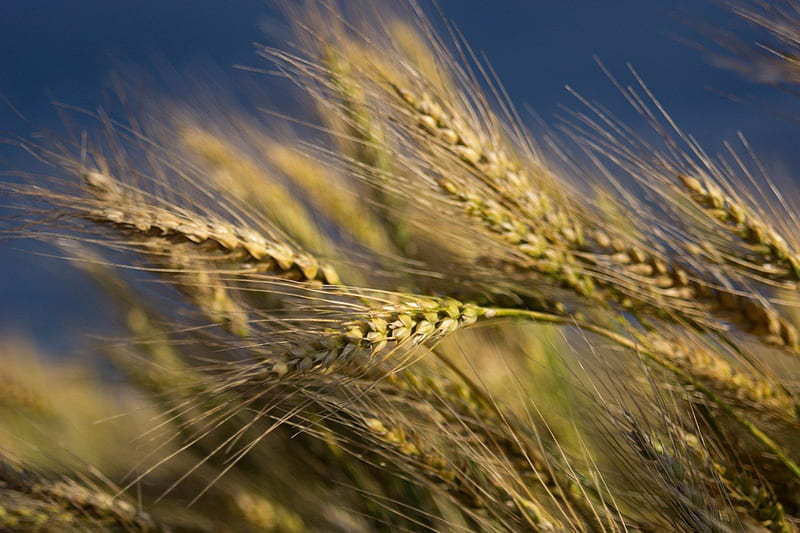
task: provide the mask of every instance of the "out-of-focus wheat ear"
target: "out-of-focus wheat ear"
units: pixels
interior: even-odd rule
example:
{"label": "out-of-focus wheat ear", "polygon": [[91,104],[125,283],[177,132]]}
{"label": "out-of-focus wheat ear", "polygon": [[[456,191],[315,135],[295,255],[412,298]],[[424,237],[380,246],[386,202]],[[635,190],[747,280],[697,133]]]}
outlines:
{"label": "out-of-focus wheat ear", "polygon": [[168,532],[169,528],[157,524],[150,516],[123,499],[95,487],[91,487],[71,479],[51,480],[14,466],[0,456],[0,529],[7,531],[95,531],[99,532],[134,531],[145,533]]}
{"label": "out-of-focus wheat ear", "polygon": [[138,343],[134,342],[136,350],[147,357],[145,359],[133,351],[111,347],[106,353],[113,364],[125,374],[128,380],[140,390],[148,393],[159,402],[159,407],[164,406],[170,397],[179,398],[185,395],[190,395],[193,389],[199,395],[203,389],[197,384],[202,382],[202,377],[187,364],[172,344],[168,334],[156,324],[143,308],[129,307],[126,317],[126,324],[130,332],[135,335]]}
{"label": "out-of-focus wheat ear", "polygon": [[561,524],[538,502],[532,499],[531,495],[499,480],[492,475],[476,475],[481,469],[481,464],[471,464],[474,460],[467,457],[459,457],[458,448],[441,452],[429,449],[417,431],[393,420],[381,420],[377,418],[366,418],[363,422],[365,432],[388,448],[390,457],[394,455],[405,463],[401,468],[406,468],[416,476],[423,475],[445,488],[449,494],[468,509],[485,512],[503,522],[507,531],[509,527],[519,528],[513,530],[543,532],[566,531],[565,525]]}
{"label": "out-of-focus wheat ear", "polygon": [[380,121],[375,119],[370,110],[365,104],[363,88],[351,74],[351,65],[348,59],[332,46],[325,46],[321,59],[327,70],[330,84],[339,100],[340,111],[346,131],[341,134],[343,151],[369,175],[369,179],[364,180],[372,200],[372,204],[389,230],[395,248],[404,254],[410,245],[411,231],[404,217],[406,199],[393,192],[391,185],[393,170],[392,156],[383,140],[384,136]]}
{"label": "out-of-focus wheat ear", "polygon": [[[158,441],[154,456],[166,456],[171,460],[175,454],[174,446],[177,436],[184,440],[179,444],[184,456],[196,455],[204,457],[211,453],[197,431],[223,407],[228,399],[214,392],[212,380],[199,369],[192,366],[191,358],[186,356],[170,333],[169,327],[163,323],[170,319],[160,315],[159,311],[148,307],[145,300],[109,265],[93,249],[67,242],[70,254],[75,257],[74,264],[90,275],[114,299],[114,303],[124,311],[127,329],[132,336],[123,346],[113,345],[104,348],[104,355],[126,378],[128,383],[147,396],[160,414],[160,420],[154,424],[151,418],[146,428],[151,438]],[[219,424],[218,431],[237,431],[231,426],[238,421],[232,417],[227,425]],[[159,432],[168,428],[167,434],[176,431],[171,436],[155,437]],[[145,474],[152,474],[155,467],[146,469]],[[195,345],[194,356],[199,357],[199,349]]]}
{"label": "out-of-focus wheat ear", "polygon": [[698,436],[675,427],[670,432],[679,440],[685,450],[693,456],[695,460],[707,470],[714,473],[721,483],[714,479],[707,481],[714,484],[716,489],[724,489],[726,497],[736,510],[744,513],[761,527],[772,533],[794,533],[798,529],[789,522],[779,499],[763,478],[743,464],[732,464],[728,457],[718,457],[710,443],[704,443]]}
{"label": "out-of-focus wheat ear", "polygon": [[[232,520],[226,527],[235,527],[241,521],[257,530],[303,532],[308,531],[300,514],[283,504],[292,499],[273,498],[269,487],[258,485],[271,483],[275,469],[269,466],[270,452],[263,449],[256,457],[237,457],[236,462],[243,461],[243,472],[234,470],[222,479],[219,474],[225,467],[224,459],[219,456],[219,442],[230,443],[232,438],[253,422],[243,406],[251,403],[236,396],[219,393],[214,377],[186,363],[187,357],[178,351],[166,333],[138,308],[129,310],[128,324],[137,341],[133,348],[112,348],[107,351],[112,363],[123,372],[131,383],[150,397],[161,413],[158,424],[147,429],[146,437],[159,440],[160,445],[154,454],[146,458],[148,465],[135,481],[145,480],[150,492],[162,498],[167,494],[178,490],[177,484],[166,485],[158,479],[158,469],[167,468],[166,463],[175,461],[184,465],[188,472],[181,472],[180,483],[191,486],[200,481],[199,487],[184,489],[192,499],[208,492],[208,498],[220,507],[221,516],[205,516],[211,523]],[[175,519],[162,509],[158,509],[160,516]],[[325,498],[317,494],[319,503]],[[303,513],[307,518],[315,513]]]}
{"label": "out-of-focus wheat ear", "polygon": [[641,338],[659,356],[689,376],[700,381],[716,393],[728,403],[745,413],[758,413],[758,417],[763,420],[768,419],[788,423],[796,427],[800,422],[798,418],[798,401],[776,382],[772,381],[753,372],[748,373],[739,369],[722,355],[706,345],[699,339],[690,336],[681,338],[676,335],[668,337],[661,333],[652,333]]}
{"label": "out-of-focus wheat ear", "polygon": [[[451,528],[467,527],[462,508],[445,495],[431,491],[430,483],[404,474],[398,475],[397,469],[389,468],[396,461],[388,461],[383,457],[375,461],[375,449],[384,445],[375,446],[375,437],[370,435],[367,439],[363,438],[363,426],[361,422],[353,423],[352,419],[340,420],[333,424],[325,419],[338,418],[342,408],[334,407],[333,417],[326,415],[313,417],[314,438],[320,442],[339,463],[346,476],[345,483],[360,488],[351,492],[360,500],[357,505],[364,509],[365,517],[373,524],[391,524],[396,528],[409,527],[422,530],[437,530],[432,524],[442,524]],[[348,516],[352,516],[352,511],[344,509]],[[353,406],[352,400],[347,400],[346,405]],[[366,449],[362,445],[366,439],[368,444]],[[373,529],[359,529],[364,532],[375,530]],[[356,420],[365,420],[363,415]],[[348,457],[353,452],[356,457]],[[344,422],[343,428],[338,422]]]}
{"label": "out-of-focus wheat ear", "polygon": [[714,32],[706,29],[708,36],[715,39],[724,51],[706,49],[702,51],[709,53],[711,60],[718,66],[738,71],[751,80],[770,85],[791,87],[800,84],[800,65],[797,58],[800,54],[800,40],[797,36],[797,28],[800,24],[800,18],[795,0],[777,0],[773,2],[758,0],[742,0],[725,4],[730,11],[758,29],[760,34],[755,38],[751,37],[747,39]]}
{"label": "out-of-focus wheat ear", "polygon": [[114,301],[124,311],[126,327],[134,337],[131,343],[136,350],[147,355],[146,361],[133,356],[131,351],[121,350],[111,346],[107,353],[112,360],[126,375],[131,383],[141,390],[147,391],[157,397],[166,393],[178,393],[201,381],[199,376],[173,343],[167,327],[161,322],[167,318],[163,316],[159,322],[159,312],[146,305],[145,300],[119,276],[113,265],[108,265],[101,256],[91,249],[74,243],[64,245],[74,258],[73,264],[88,274]]}
{"label": "out-of-focus wheat ear", "polygon": [[[0,372],[0,409],[4,410],[9,409],[18,414],[35,418],[49,419],[52,415],[52,400],[38,391],[17,374],[18,370],[13,368],[11,361],[6,359]],[[8,346],[9,342],[3,341],[7,346],[6,350],[10,353],[16,350],[12,346]]]}
{"label": "out-of-focus wheat ear", "polygon": [[[661,504],[664,508],[663,513],[673,519],[675,529],[681,531],[705,531],[721,533],[728,531],[728,524],[737,514],[729,507],[730,503],[712,501],[711,496],[706,490],[702,481],[703,473],[691,462],[691,455],[685,453],[679,442],[661,442],[655,434],[640,427],[633,418],[629,418],[627,437],[633,449],[642,458],[644,470],[649,470],[655,481],[654,486],[663,491]],[[644,474],[637,471],[636,475]]]}
{"label": "out-of-focus wheat ear", "polygon": [[477,386],[467,379],[455,380],[439,375],[429,366],[420,363],[406,370],[386,376],[380,379],[398,390],[410,395],[412,401],[423,400],[440,413],[442,418],[471,431],[475,439],[484,441],[486,449],[491,449],[503,456],[516,471],[515,475],[530,487],[542,489],[555,502],[563,514],[583,521],[586,529],[600,531],[604,529],[603,518],[614,510],[602,508],[602,503],[591,500],[586,490],[569,476],[570,469],[561,456],[544,448],[539,437],[532,438],[521,431],[524,426],[507,413],[503,413],[497,402],[476,390]]}
{"label": "out-of-focus wheat ear", "polygon": [[367,204],[354,210],[354,204],[358,201],[357,192],[349,189],[350,185],[346,184],[334,171],[295,148],[273,141],[265,147],[266,156],[295,184],[301,189],[311,202],[328,219],[354,238],[361,245],[380,254],[391,255],[397,251],[382,222],[373,214]]}
{"label": "out-of-focus wheat ear", "polygon": [[430,39],[425,37],[425,33],[408,21],[401,18],[391,18],[386,24],[391,41],[414,68],[428,83],[442,93],[453,91],[456,84],[452,75],[438,58]]}
{"label": "out-of-focus wheat ear", "polygon": [[[243,150],[220,136],[198,126],[187,126],[180,129],[181,142],[189,151],[202,160],[203,165],[211,171],[213,181],[223,190],[273,221],[304,247],[324,256],[331,256],[335,248],[305,207],[286,186],[281,183]],[[248,142],[252,144],[267,144],[259,132],[250,127],[247,132]]]}
{"label": "out-of-focus wheat ear", "polygon": [[[746,405],[744,410],[738,396],[751,394],[757,397],[765,395],[761,387],[766,386],[767,397],[776,394],[771,384],[762,384],[739,375],[723,362],[715,361],[712,367],[695,369],[685,365],[685,360],[681,358],[675,359],[674,355],[681,352],[680,346],[676,348],[673,341],[660,338],[647,340],[640,336],[640,344],[634,343],[630,346],[648,360],[674,374],[681,383],[691,391],[698,392],[719,411],[732,418],[738,425],[776,458],[782,465],[787,475],[800,479],[800,466],[796,463],[789,450],[762,429],[764,420],[758,410]],[[781,405],[777,414],[782,420],[787,420],[785,401],[780,399],[776,402]],[[629,341],[616,340],[624,345]],[[751,389],[742,394],[742,388]],[[611,339],[615,336],[605,335]],[[670,347],[664,350],[665,345]]]}
{"label": "out-of-focus wheat ear", "polygon": [[[101,272],[105,283],[128,307],[127,326],[138,342],[135,347],[141,354],[125,349],[109,349],[108,354],[112,361],[138,389],[150,395],[168,422],[167,426],[177,428],[182,440],[183,452],[187,455],[205,460],[215,451],[202,436],[207,430],[203,426],[215,426],[214,432],[235,434],[246,421],[236,416],[238,408],[228,406],[231,398],[218,394],[214,386],[214,380],[189,364],[188,359],[174,344],[167,331],[152,320],[152,313],[142,307],[133,293],[110,272]],[[228,500],[226,511],[250,525],[269,531],[307,532],[300,516],[277,501],[269,500],[263,491],[236,482],[235,476],[214,482],[225,496],[212,492],[216,501]],[[251,483],[265,481],[260,472],[253,472]],[[165,455],[171,451],[167,446],[161,453]],[[216,475],[216,470],[212,470],[211,475]]]}
{"label": "out-of-focus wheat ear", "polygon": [[[489,316],[500,318],[505,317],[531,320],[543,323],[570,325],[601,336],[640,355],[647,361],[673,374],[683,385],[700,394],[710,403],[733,420],[781,463],[789,475],[800,480],[800,467],[785,447],[780,444],[762,429],[762,419],[750,408],[743,410],[736,407],[735,403],[725,397],[733,392],[734,396],[740,395],[747,397],[738,390],[744,385],[754,387],[749,393],[763,398],[762,384],[743,378],[738,378],[730,381],[724,372],[733,372],[729,366],[722,365],[725,369],[721,376],[715,371],[701,370],[697,373],[681,359],[673,360],[673,352],[683,352],[673,341],[655,334],[636,334],[632,338],[596,324],[578,321],[574,318],[519,309],[507,309],[490,309]],[[770,385],[766,385],[768,391],[774,390]],[[785,419],[787,415],[780,413],[781,418]],[[768,392],[767,397],[774,393]]]}
{"label": "out-of-focus wheat ear", "polygon": [[[797,423],[796,401],[775,385],[757,378],[744,375],[733,368],[718,356],[706,350],[700,354],[691,352],[695,347],[685,350],[680,341],[652,336],[640,336],[631,347],[648,360],[674,374],[688,390],[698,392],[719,411],[730,417],[781,464],[788,476],[800,479],[800,468],[793,457],[791,451],[764,430],[765,420],[771,416],[781,421],[789,421],[795,428]],[[705,366],[695,367],[687,364],[692,358],[697,358],[696,364]],[[623,345],[629,341],[617,340]],[[616,335],[605,335],[610,339]]]}
{"label": "out-of-focus wheat ear", "polygon": [[220,324],[224,329],[237,336],[246,337],[249,333],[249,314],[246,304],[236,297],[234,288],[224,280],[216,266],[204,262],[194,257],[193,244],[181,243],[174,243],[167,239],[156,237],[150,237],[139,246],[157,263],[159,268],[181,292],[183,292],[202,313],[215,324]]}
{"label": "out-of-focus wheat ear", "polygon": [[237,509],[248,523],[264,531],[270,531],[292,533],[303,533],[311,530],[306,527],[300,515],[275,502],[241,488],[230,495]]}

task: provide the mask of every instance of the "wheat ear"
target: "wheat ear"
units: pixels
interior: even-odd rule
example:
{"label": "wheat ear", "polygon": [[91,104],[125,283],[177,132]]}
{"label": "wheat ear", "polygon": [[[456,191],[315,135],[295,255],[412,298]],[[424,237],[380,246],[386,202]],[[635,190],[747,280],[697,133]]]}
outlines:
{"label": "wheat ear", "polygon": [[96,488],[88,487],[71,480],[51,481],[19,468],[4,460],[0,461],[0,529],[11,531],[56,530],[89,530],[101,532],[132,530],[148,533],[169,532],[168,528],[160,526],[148,515],[137,510],[135,506],[120,498],[115,498],[111,495]]}

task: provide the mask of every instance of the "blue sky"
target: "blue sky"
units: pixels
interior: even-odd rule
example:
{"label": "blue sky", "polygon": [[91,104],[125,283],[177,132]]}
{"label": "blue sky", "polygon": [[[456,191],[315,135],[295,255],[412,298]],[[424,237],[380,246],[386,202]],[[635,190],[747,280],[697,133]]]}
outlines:
{"label": "blue sky", "polygon": [[[549,122],[560,105],[575,106],[577,102],[563,89],[566,84],[628,117],[626,106],[592,59],[596,54],[616,75],[625,76],[625,62],[631,62],[685,130],[697,136],[710,152],[721,151],[721,143],[743,129],[762,158],[780,171],[800,162],[795,148],[799,139],[795,124],[719,95],[723,92],[785,106],[796,105],[796,101],[710,66],[697,51],[678,42],[674,36],[701,38],[681,20],[707,23],[716,28],[742,28],[742,24],[721,12],[713,3],[700,0],[565,0],[557,3],[540,0],[438,0],[442,11],[455,23],[475,49],[484,52],[520,110],[529,107]],[[165,64],[182,71],[227,73],[228,85],[242,83],[269,86],[270,78],[235,71],[232,65],[266,66],[253,52],[252,42],[270,42],[259,27],[278,15],[262,0],[0,0],[0,92],[31,120],[20,121],[7,106],[0,104],[0,136],[25,136],[40,127],[58,129],[59,119],[50,102],[54,100],[89,108],[103,104],[111,71],[120,68],[140,77],[144,88],[157,80]],[[71,344],[73,333],[88,324],[100,331],[108,317],[94,307],[93,287],[64,263],[17,251],[17,243],[0,242],[0,309],[0,330],[17,330],[35,336],[55,351]],[[26,162],[19,154],[0,146],[0,168],[25,168]],[[181,92],[181,83],[172,83],[170,91]]]}

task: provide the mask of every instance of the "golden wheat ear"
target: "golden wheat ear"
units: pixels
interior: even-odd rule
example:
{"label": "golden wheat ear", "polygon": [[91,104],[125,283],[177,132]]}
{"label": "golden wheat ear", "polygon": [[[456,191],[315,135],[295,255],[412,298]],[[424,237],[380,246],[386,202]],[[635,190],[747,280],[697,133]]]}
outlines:
{"label": "golden wheat ear", "polygon": [[706,36],[713,40],[715,45],[701,48],[715,66],[737,71],[750,80],[778,87],[795,87],[800,81],[800,65],[798,59],[800,44],[796,31],[800,18],[796,0],[776,0],[772,2],[757,0],[740,0],[728,4],[730,12],[749,24],[757,33],[756,37],[751,36],[747,39],[736,35],[705,29]]}

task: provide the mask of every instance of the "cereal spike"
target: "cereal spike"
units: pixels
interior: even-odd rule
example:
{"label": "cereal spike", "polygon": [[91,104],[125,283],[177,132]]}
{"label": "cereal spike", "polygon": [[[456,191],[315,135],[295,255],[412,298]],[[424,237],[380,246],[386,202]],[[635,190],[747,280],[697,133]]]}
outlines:
{"label": "cereal spike", "polygon": [[313,256],[297,250],[282,242],[275,241],[248,227],[238,226],[209,215],[197,215],[179,207],[166,208],[149,202],[134,190],[126,190],[108,175],[93,171],[84,173],[84,181],[99,203],[89,203],[85,210],[87,218],[95,221],[110,223],[134,235],[147,246],[147,240],[154,237],[195,244],[201,246],[216,245],[216,257],[210,259],[211,263],[234,265],[244,271],[274,274],[280,276],[288,275],[301,281],[319,281],[329,284],[338,283],[338,278],[329,266],[322,268]]}
{"label": "cereal spike", "polygon": [[470,326],[485,314],[484,309],[469,303],[463,303],[450,299],[416,298],[369,311],[361,318],[343,322],[337,329],[321,333],[317,338],[308,343],[298,345],[279,356],[269,356],[265,358],[264,371],[267,376],[274,375],[280,379],[293,372],[324,371],[334,366],[346,368],[352,359],[352,368],[361,369],[368,367],[369,361],[377,361],[389,355],[400,346],[408,344],[412,346],[436,342],[459,328]]}

